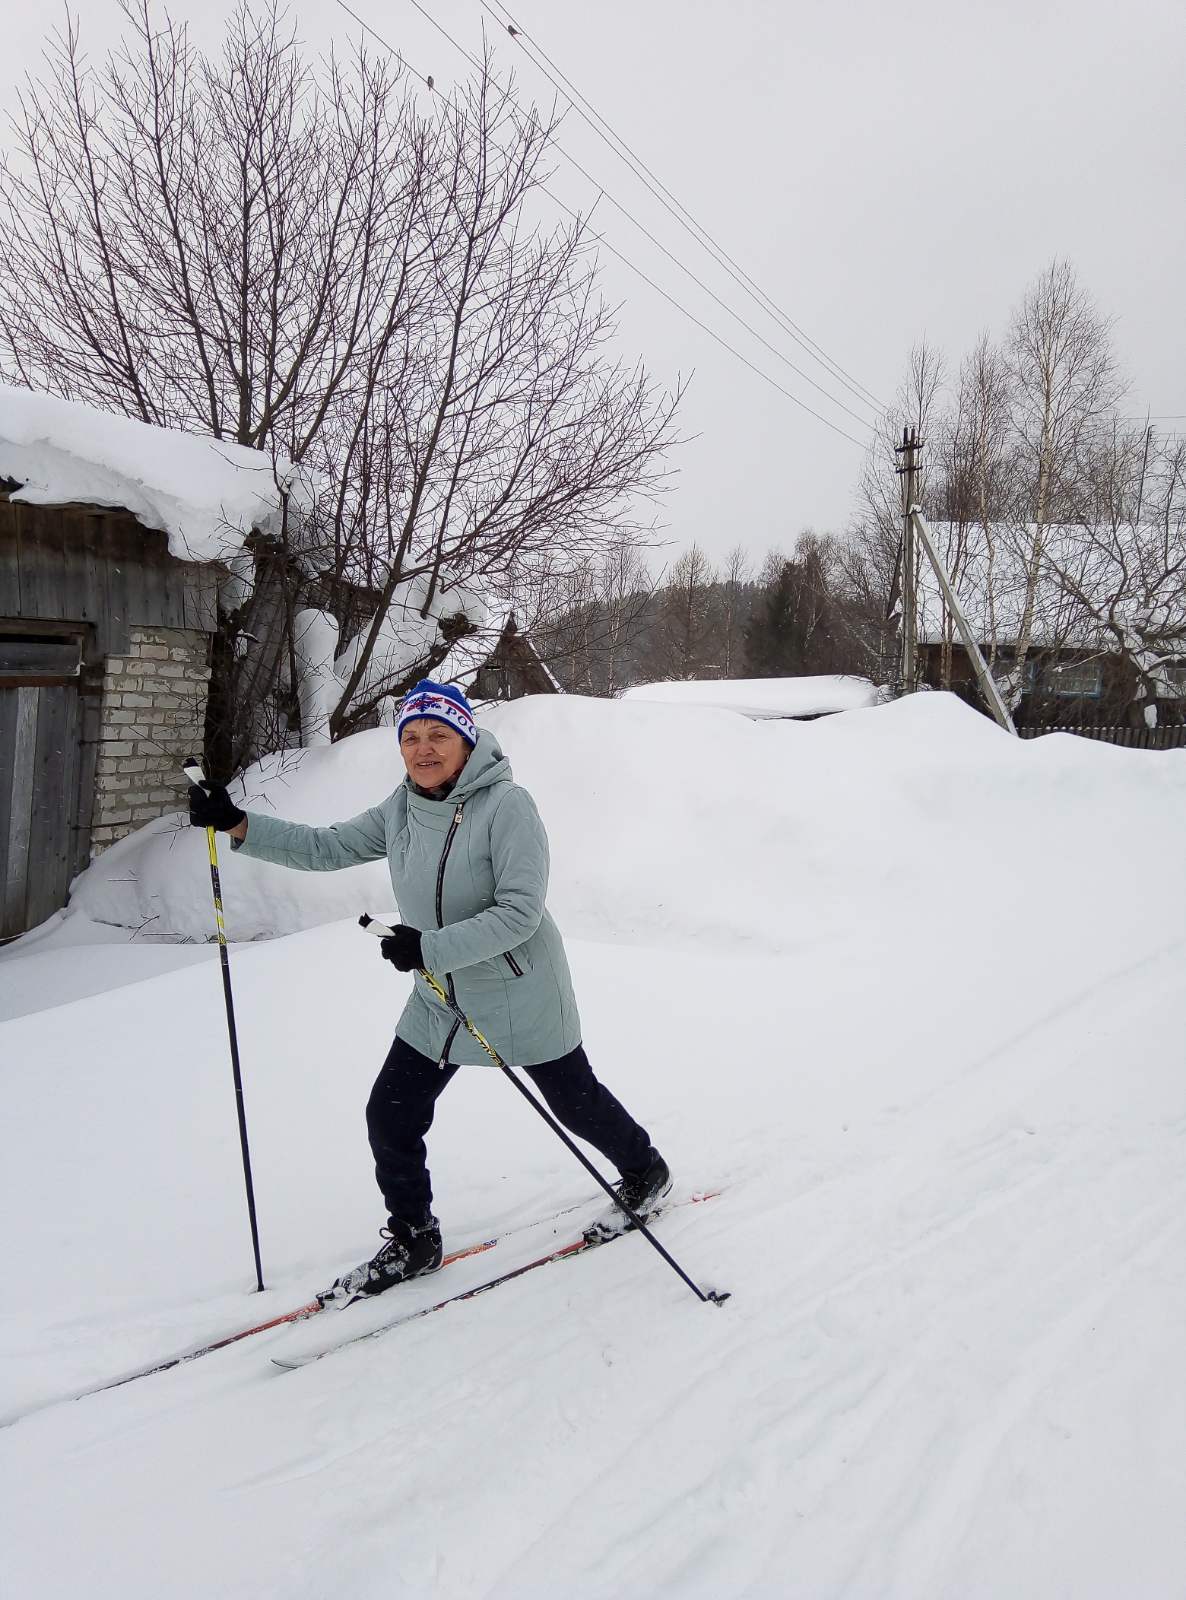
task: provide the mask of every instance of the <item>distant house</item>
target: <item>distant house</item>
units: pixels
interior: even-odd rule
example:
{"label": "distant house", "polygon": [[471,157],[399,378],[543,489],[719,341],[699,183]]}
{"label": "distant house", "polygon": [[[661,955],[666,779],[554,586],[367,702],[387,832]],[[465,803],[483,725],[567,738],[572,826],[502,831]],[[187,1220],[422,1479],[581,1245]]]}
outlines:
{"label": "distant house", "polygon": [[[487,631],[485,642],[469,649],[470,658],[478,663],[473,669],[447,661],[443,666],[444,681],[456,682],[474,699],[488,702],[507,701],[528,695],[564,693],[561,685],[542,658],[528,635],[520,630],[513,612],[508,612],[495,627]],[[465,647],[462,640],[458,653]]]}
{"label": "distant house", "polygon": [[0,937],[8,938],[34,926],[66,902],[70,882],[92,857],[139,825],[183,804],[186,785],[178,769],[185,754],[203,749],[212,638],[218,626],[219,583],[252,526],[266,525],[280,502],[274,462],[254,451],[100,412],[31,391],[0,386],[0,894]]}
{"label": "distant house", "polygon": [[[1040,572],[1035,591],[1020,703],[1013,717],[1019,730],[1037,727],[1101,727],[1140,722],[1142,714],[1135,670],[1118,649],[1115,635],[1095,621],[1064,587],[1051,563]],[[958,601],[998,682],[1015,669],[1027,595],[1026,535],[1004,527],[994,530],[993,563],[988,562],[982,529],[939,523],[930,529],[948,566]],[[981,710],[985,709],[971,664],[931,567],[922,559],[919,572],[918,647],[921,681],[933,688],[950,689]],[[1186,722],[1186,647],[1179,661],[1170,660],[1159,669],[1158,718],[1163,725]],[[1082,529],[1049,529],[1045,534],[1054,557],[1069,564],[1076,539],[1082,544]],[[1186,646],[1186,612],[1181,619],[1182,641]]]}
{"label": "distant house", "polygon": [[758,720],[782,719],[807,720],[878,704],[884,696],[870,680],[854,675],[830,675],[740,680],[700,680],[643,684],[625,690],[620,699],[728,710]]}

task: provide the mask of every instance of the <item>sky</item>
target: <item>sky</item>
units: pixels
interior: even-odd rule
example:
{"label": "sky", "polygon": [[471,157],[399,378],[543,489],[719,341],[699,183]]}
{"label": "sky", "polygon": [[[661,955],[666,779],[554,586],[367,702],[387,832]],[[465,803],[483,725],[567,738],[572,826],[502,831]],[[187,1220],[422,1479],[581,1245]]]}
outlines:
{"label": "sky", "polygon": [[[945,353],[951,372],[981,331],[1000,332],[1028,284],[1056,257],[1068,258],[1114,328],[1115,346],[1130,385],[1125,411],[1153,415],[1163,430],[1186,430],[1186,100],[1186,7],[1178,0],[1132,0],[1121,10],[1100,0],[929,0],[901,9],[867,0],[747,0],[724,7],[701,0],[600,0],[599,5],[508,0],[521,36],[557,66],[786,317],[858,386],[884,403],[892,399],[914,343],[924,335]],[[588,212],[618,256],[602,251],[604,292],[620,309],[620,354],[642,360],[665,386],[690,375],[673,487],[659,511],[671,554],[697,540],[715,560],[738,542],[756,552],[789,547],[804,528],[843,533],[854,513],[855,487],[876,407],[855,395],[724,274],[577,115],[569,113],[559,143],[596,181],[590,182],[559,154],[551,187],[568,206]],[[516,72],[523,98],[550,105],[556,90],[482,0],[368,0],[348,0],[354,12],[442,90],[470,68],[434,22],[473,52],[488,29],[499,69]],[[36,71],[53,12],[35,11],[7,20],[0,93],[8,111],[24,74]],[[358,39],[361,30],[338,0],[294,0],[289,13],[313,51]],[[98,59],[122,31],[116,0],[82,0],[83,45]],[[213,46],[230,0],[172,0],[170,12]],[[732,309],[734,317],[679,269],[682,262]],[[671,254],[648,241],[623,212],[630,212]]]}

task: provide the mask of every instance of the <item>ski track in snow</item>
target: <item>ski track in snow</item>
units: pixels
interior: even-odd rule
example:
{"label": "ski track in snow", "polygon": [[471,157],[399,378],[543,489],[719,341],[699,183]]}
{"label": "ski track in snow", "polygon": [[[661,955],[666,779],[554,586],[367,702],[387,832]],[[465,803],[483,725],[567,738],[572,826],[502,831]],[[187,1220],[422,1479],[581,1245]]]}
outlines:
{"label": "ski track in snow", "polygon": [[[658,1234],[699,1282],[733,1291],[725,1308],[702,1307],[637,1237],[537,1273],[294,1372],[278,1373],[268,1356],[325,1335],[316,1318],[86,1401],[51,1403],[62,1393],[298,1303],[373,1239],[375,1210],[360,1113],[402,989],[374,978],[350,926],[322,927],[233,956],[269,1295],[246,1295],[246,1233],[216,968],[190,967],[3,1025],[12,1136],[0,1212],[20,1219],[0,1334],[9,1406],[47,1406],[0,1434],[0,1591],[19,1600],[83,1593],[98,1600],[317,1600],[331,1589],[368,1600],[1117,1600],[1179,1600],[1186,1592],[1186,1383],[1186,1079],[1180,1022],[1186,987],[1179,766],[989,744],[977,726],[973,742],[1044,777],[1085,839],[1124,793],[1137,809],[1164,791],[1164,824],[1116,831],[1117,861],[1055,877],[1056,851],[992,864],[1015,898],[943,845],[981,893],[974,935],[946,938],[945,901],[906,906],[907,930],[889,935],[876,919],[902,896],[897,856],[871,881],[866,858],[848,871],[826,839],[804,873],[835,896],[818,937],[779,955],[664,946],[654,923],[633,943],[571,944],[592,1058],[671,1158],[679,1189],[722,1188],[712,1204],[669,1211]],[[493,1074],[474,1068],[441,1101],[430,1150],[448,1246],[502,1231],[587,1195],[585,1178]],[[420,1305],[540,1252],[532,1230],[403,1293]],[[918,776],[920,851],[992,766]],[[1163,893],[1153,898],[1142,836],[1154,837]],[[835,754],[848,736],[840,726],[816,735]],[[986,784],[985,814],[1001,815],[1001,792]],[[350,1016],[316,997],[350,993]],[[30,1296],[45,1258],[62,1266]],[[760,919],[757,898],[726,920]],[[768,738],[806,750],[797,730]]]}

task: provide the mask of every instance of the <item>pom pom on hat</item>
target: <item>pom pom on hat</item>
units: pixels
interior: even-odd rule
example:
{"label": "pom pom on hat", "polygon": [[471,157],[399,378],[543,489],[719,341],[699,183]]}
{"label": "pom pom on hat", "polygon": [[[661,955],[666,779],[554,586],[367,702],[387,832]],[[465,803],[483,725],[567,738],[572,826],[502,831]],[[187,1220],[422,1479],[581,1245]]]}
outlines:
{"label": "pom pom on hat", "polygon": [[454,686],[439,684],[427,679],[419,682],[410,690],[403,700],[397,720],[397,737],[401,736],[404,728],[408,723],[421,719],[437,720],[455,729],[473,747],[477,740],[477,730],[471,706],[463,692]]}

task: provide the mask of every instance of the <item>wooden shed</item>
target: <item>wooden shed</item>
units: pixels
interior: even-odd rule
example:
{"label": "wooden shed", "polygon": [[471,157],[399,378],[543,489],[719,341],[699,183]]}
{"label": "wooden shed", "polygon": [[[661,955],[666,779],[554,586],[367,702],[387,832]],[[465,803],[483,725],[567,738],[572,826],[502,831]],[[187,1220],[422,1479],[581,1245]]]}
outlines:
{"label": "wooden shed", "polygon": [[20,934],[65,904],[71,880],[97,852],[185,801],[180,761],[204,744],[212,640],[220,627],[220,587],[235,571],[239,588],[250,587],[249,537],[311,504],[300,467],[233,442],[160,426],[46,393],[0,383],[0,939]]}
{"label": "wooden shed", "polygon": [[165,533],[145,527],[126,511],[72,505],[56,507],[15,503],[10,480],[0,490],[0,935],[8,939],[38,924],[66,902],[70,882],[97,852],[140,824],[183,804],[185,784],[177,768],[183,755],[203,745],[210,637],[217,625],[217,570],[170,556]]}
{"label": "wooden shed", "polygon": [[510,614],[506,618],[493,646],[480,661],[468,686],[470,693],[478,699],[496,701],[509,700],[528,695],[563,693],[561,686],[538,652],[529,635],[519,631],[514,615]]}

